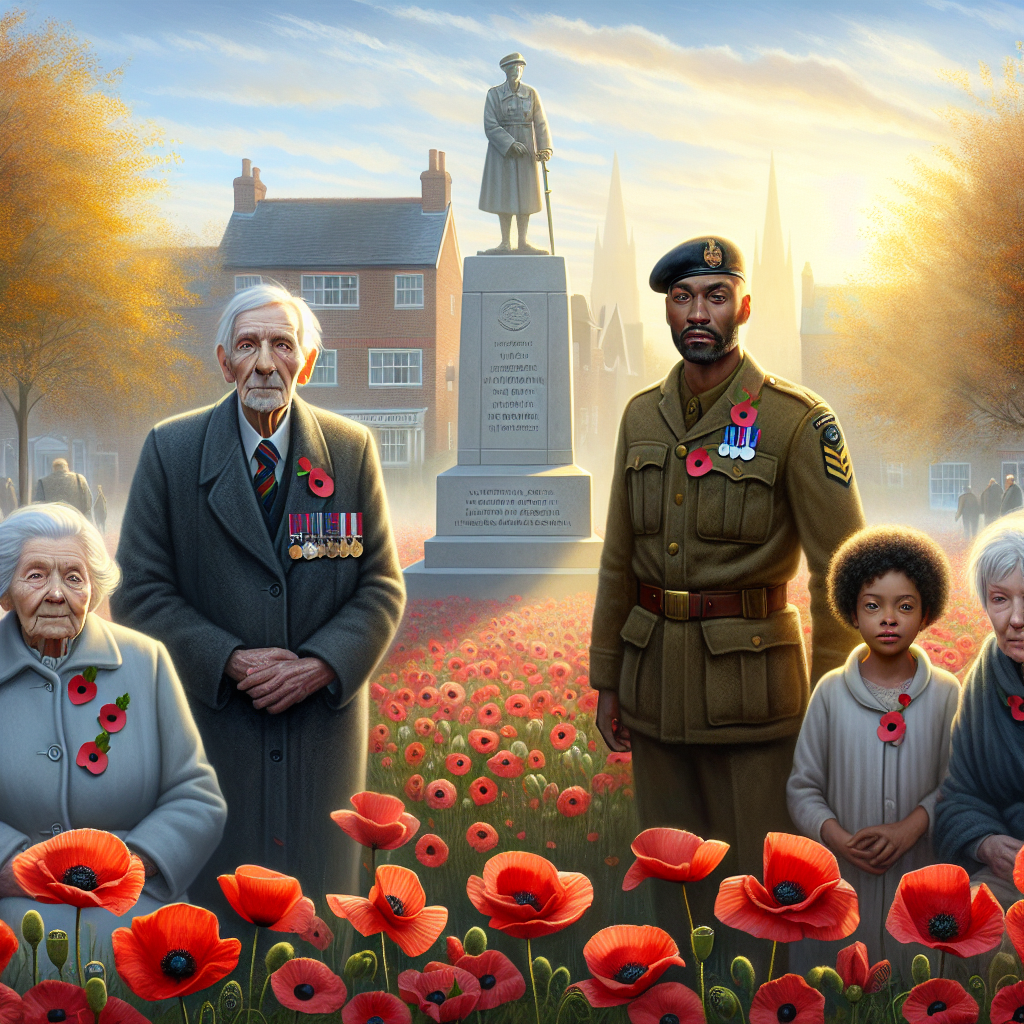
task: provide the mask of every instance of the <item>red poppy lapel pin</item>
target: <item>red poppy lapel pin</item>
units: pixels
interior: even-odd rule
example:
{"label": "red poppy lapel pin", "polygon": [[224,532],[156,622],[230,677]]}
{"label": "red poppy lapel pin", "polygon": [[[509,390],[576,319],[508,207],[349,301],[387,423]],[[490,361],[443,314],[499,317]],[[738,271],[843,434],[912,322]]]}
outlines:
{"label": "red poppy lapel pin", "polygon": [[68,696],[72,704],[77,705],[88,703],[96,696],[97,690],[95,683],[98,669],[93,666],[85,668],[83,673],[76,675],[70,679],[67,685]]}
{"label": "red poppy lapel pin", "polygon": [[313,468],[309,459],[304,456],[298,459],[297,477],[301,478],[305,477],[311,492],[318,497],[330,497],[334,491],[334,481],[323,469]]}
{"label": "red poppy lapel pin", "polygon": [[[120,732],[126,724],[126,711],[130,701],[129,694],[125,693],[113,703],[102,706],[98,717],[102,730],[93,741],[86,742],[81,746],[76,758],[76,764],[97,776],[106,770],[108,763],[108,755],[110,747],[110,734]],[[95,696],[95,685],[93,689]]]}
{"label": "red poppy lapel pin", "polygon": [[[882,715],[877,732],[878,737],[881,741],[892,743],[893,746],[898,746],[902,741],[906,732],[906,724],[903,715],[900,711],[892,711]],[[899,694],[898,700],[904,711],[911,702],[911,698],[907,693]]]}

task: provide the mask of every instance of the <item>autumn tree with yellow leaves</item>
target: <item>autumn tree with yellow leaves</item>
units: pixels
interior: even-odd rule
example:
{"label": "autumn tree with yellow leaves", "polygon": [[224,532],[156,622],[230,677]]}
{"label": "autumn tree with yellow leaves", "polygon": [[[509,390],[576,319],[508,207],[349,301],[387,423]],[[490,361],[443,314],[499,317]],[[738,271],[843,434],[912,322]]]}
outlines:
{"label": "autumn tree with yellow leaves", "polygon": [[153,205],[164,184],[159,172],[174,157],[161,153],[162,137],[153,126],[136,122],[116,93],[117,74],[103,74],[90,47],[53,22],[30,32],[22,11],[0,16],[0,265],[0,389],[15,415],[19,439],[19,494],[23,504],[28,500],[28,431],[30,411],[43,399],[58,409],[116,409],[120,414],[172,402],[199,363],[187,353],[182,309],[197,303],[189,288],[189,252],[168,243],[174,234]]}
{"label": "autumn tree with yellow leaves", "polygon": [[913,180],[901,183],[902,199],[877,210],[869,259],[870,272],[832,312],[841,339],[828,356],[833,384],[853,393],[851,400],[875,424],[874,434],[888,437],[901,448],[951,444],[980,429],[1024,429],[1024,59],[1007,59],[1000,84],[981,66],[982,97],[972,91],[966,72],[954,77],[964,92],[965,104],[945,111],[951,138],[932,161],[916,160]]}

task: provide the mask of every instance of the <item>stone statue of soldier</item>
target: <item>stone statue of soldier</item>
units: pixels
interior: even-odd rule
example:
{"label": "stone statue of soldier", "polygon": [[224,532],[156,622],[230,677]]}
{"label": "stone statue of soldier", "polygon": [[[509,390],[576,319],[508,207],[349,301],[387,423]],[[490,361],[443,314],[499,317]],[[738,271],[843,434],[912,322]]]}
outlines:
{"label": "stone statue of soldier", "polygon": [[[530,215],[542,209],[539,162],[549,160],[552,154],[551,137],[540,97],[536,90],[521,82],[526,61],[520,53],[510,53],[499,62],[506,75],[506,82],[489,89],[485,103],[484,128],[489,141],[480,194],[479,209],[499,215],[502,237],[501,244],[486,254],[546,254],[547,250],[530,245],[526,238]],[[513,251],[510,241],[512,215],[517,219],[518,247]]]}

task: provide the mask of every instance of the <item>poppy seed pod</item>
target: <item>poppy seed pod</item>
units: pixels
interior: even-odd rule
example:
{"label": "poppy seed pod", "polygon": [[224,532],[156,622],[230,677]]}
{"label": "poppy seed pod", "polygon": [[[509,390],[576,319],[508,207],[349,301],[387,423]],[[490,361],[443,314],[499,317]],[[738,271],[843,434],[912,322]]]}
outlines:
{"label": "poppy seed pod", "polygon": [[485,952],[487,948],[487,937],[486,932],[481,928],[476,926],[469,929],[464,937],[463,944],[466,955],[478,956]]}
{"label": "poppy seed pod", "polygon": [[346,963],[344,973],[354,980],[365,978],[374,979],[377,971],[377,959],[375,953],[369,949],[351,955]]}
{"label": "poppy seed pod", "polygon": [[923,954],[919,954],[914,957],[912,964],[912,977],[915,985],[919,985],[929,980],[931,976],[930,962],[927,956]]}
{"label": "poppy seed pod", "polygon": [[584,753],[581,758],[582,766],[589,775],[593,770],[593,760],[589,753]]}
{"label": "poppy seed pod", "polygon": [[529,756],[529,749],[525,743],[521,740],[516,739],[510,746],[510,753],[524,760]]}
{"label": "poppy seed pod", "polygon": [[467,749],[467,742],[462,734],[457,734],[451,739],[450,749],[454,752],[465,752]]}
{"label": "poppy seed pod", "polygon": [[539,956],[533,959],[532,967],[534,982],[538,988],[546,991],[553,975],[551,964],[544,956]]}
{"label": "poppy seed pod", "polygon": [[[989,990],[994,992],[999,981],[1005,976],[1015,974],[1016,968],[1016,960],[1011,954],[1001,951],[996,953],[990,965],[988,974]],[[1014,981],[1019,980],[1015,976]]]}
{"label": "poppy seed pod", "polygon": [[93,979],[99,979],[105,981],[106,968],[102,961],[94,961],[87,962],[83,969],[83,975],[86,981]]}
{"label": "poppy seed pod", "polygon": [[718,1017],[724,1020],[731,1020],[740,1009],[739,1001],[736,996],[731,990],[721,986],[715,986],[710,989],[707,999]]}
{"label": "poppy seed pod", "polygon": [[698,961],[703,962],[707,960],[713,950],[714,938],[714,930],[708,926],[698,926],[692,930],[691,940],[694,955]]}
{"label": "poppy seed pod", "polygon": [[235,981],[230,981],[224,985],[218,998],[218,1014],[221,1018],[228,1014],[233,1015],[242,1007],[243,994],[240,984]]}
{"label": "poppy seed pod", "polygon": [[99,977],[93,977],[86,982],[85,989],[86,1000],[89,1008],[97,1019],[107,1004],[107,991],[105,983],[103,979]]}
{"label": "poppy seed pod", "polygon": [[295,957],[295,949],[289,942],[278,942],[267,951],[265,958],[265,962],[267,974],[272,974],[283,966],[287,962]]}
{"label": "poppy seed pod", "polygon": [[752,998],[755,986],[755,972],[750,960],[742,956],[738,956],[732,961],[730,972],[733,983],[742,989],[748,1000]]}
{"label": "poppy seed pod", "polygon": [[41,916],[37,910],[28,910],[23,917],[21,927],[23,939],[35,950],[42,941],[44,936],[44,924]]}
{"label": "poppy seed pod", "polygon": [[548,999],[553,1002],[557,1002],[561,997],[563,993],[570,983],[571,977],[569,969],[563,966],[554,971],[549,982],[547,991]]}
{"label": "poppy seed pod", "polygon": [[858,1003],[863,997],[864,993],[862,988],[858,985],[851,985],[846,989],[844,994],[846,999],[852,1004]]}
{"label": "poppy seed pod", "polygon": [[535,799],[540,798],[543,791],[543,787],[536,775],[531,774],[526,776],[523,783],[526,794],[530,797]]}
{"label": "poppy seed pod", "polygon": [[69,939],[67,933],[55,928],[48,933],[46,944],[47,956],[60,973],[68,958],[69,950]]}

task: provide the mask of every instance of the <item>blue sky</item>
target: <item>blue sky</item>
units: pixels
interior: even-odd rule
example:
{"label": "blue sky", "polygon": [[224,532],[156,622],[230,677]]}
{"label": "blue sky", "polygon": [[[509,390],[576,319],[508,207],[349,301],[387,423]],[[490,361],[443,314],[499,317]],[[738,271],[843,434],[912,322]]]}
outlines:
{"label": "blue sky", "polygon": [[[497,242],[497,219],[476,209],[486,144],[482,131],[484,92],[504,78],[496,62],[511,49],[526,54],[525,78],[543,97],[555,143],[551,172],[557,247],[568,257],[574,289],[589,291],[594,233],[603,220],[613,153],[619,156],[628,220],[635,232],[646,322],[653,325],[664,315],[643,281],[658,256],[684,238],[709,231],[733,237],[750,256],[763,222],[770,154],[776,157],[783,227],[791,236],[796,273],[809,260],[819,281],[837,282],[861,271],[869,213],[910,171],[911,157],[929,158],[946,133],[940,110],[963,95],[940,71],[964,69],[976,80],[979,60],[997,68],[1024,36],[1024,6],[986,2],[794,3],[476,3],[260,2],[38,0],[28,5],[30,25],[54,17],[91,42],[105,69],[124,65],[121,93],[139,116],[159,124],[180,161],[169,174],[168,216],[210,242],[218,240],[232,206],[231,181],[247,156],[260,168],[270,197],[416,195],[429,148],[446,150],[457,225],[464,255]],[[537,217],[534,239],[544,236],[543,217]]]}

